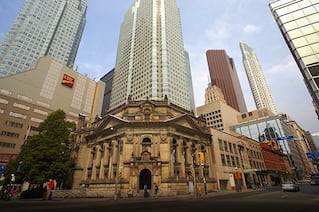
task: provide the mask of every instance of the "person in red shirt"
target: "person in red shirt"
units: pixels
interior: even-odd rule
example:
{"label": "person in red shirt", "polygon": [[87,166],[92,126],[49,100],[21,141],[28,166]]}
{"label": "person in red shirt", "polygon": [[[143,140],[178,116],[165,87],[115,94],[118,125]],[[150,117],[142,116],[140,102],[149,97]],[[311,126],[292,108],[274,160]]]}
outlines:
{"label": "person in red shirt", "polygon": [[53,178],[52,180],[51,178],[47,184],[47,191],[46,200],[51,200],[52,198],[52,191],[54,188],[55,184]]}

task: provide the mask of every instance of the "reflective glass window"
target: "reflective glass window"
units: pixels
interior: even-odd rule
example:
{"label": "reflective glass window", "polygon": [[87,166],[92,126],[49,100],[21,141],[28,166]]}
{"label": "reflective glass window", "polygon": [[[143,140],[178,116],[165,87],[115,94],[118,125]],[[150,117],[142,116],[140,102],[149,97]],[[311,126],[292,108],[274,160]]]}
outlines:
{"label": "reflective glass window", "polygon": [[253,124],[255,125],[251,125],[249,126],[251,138],[258,141],[259,133],[259,131],[257,125]]}
{"label": "reflective glass window", "polygon": [[314,63],[318,61],[318,58],[314,55],[310,55],[312,56],[303,57],[302,59],[305,65],[313,64]]}
{"label": "reflective glass window", "polygon": [[286,31],[288,31],[298,28],[298,26],[296,22],[294,21],[291,22],[287,23],[286,22],[285,27]]}
{"label": "reflective glass window", "polygon": [[294,19],[298,19],[304,16],[304,14],[302,10],[300,10],[293,12],[292,15]]}
{"label": "reflective glass window", "polygon": [[306,41],[305,37],[299,37],[301,38],[294,39],[293,42],[295,47],[297,48],[307,45],[307,39]]}
{"label": "reflective glass window", "polygon": [[305,26],[301,28],[302,33],[305,35],[311,34],[315,32],[315,30],[313,26],[311,25],[307,25],[309,26]]}
{"label": "reflective glass window", "polygon": [[312,33],[314,34],[310,34],[306,36],[306,41],[307,39],[308,43],[314,43],[318,42],[319,38],[318,40],[319,36],[319,34],[317,33]]}
{"label": "reflective glass window", "polygon": [[319,76],[319,65],[311,67],[309,67],[309,70],[312,76],[315,77],[315,76]]}
{"label": "reflective glass window", "polygon": [[287,15],[282,16],[280,19],[282,23],[286,23],[291,21],[295,19],[294,18],[291,14],[287,14]]}
{"label": "reflective glass window", "polygon": [[308,20],[312,23],[319,22],[319,15],[318,14],[314,14],[309,16],[308,15]]}
{"label": "reflective glass window", "polygon": [[290,39],[294,39],[298,37],[301,37],[303,35],[301,30],[299,29],[294,29],[296,30],[289,31],[288,34],[290,38]]}
{"label": "reflective glass window", "polygon": [[298,5],[296,4],[292,4],[287,7],[290,12],[296,11],[296,10],[300,9]]}
{"label": "reflective glass window", "polygon": [[308,56],[312,54],[312,50],[310,46],[307,46],[299,48],[298,47],[297,51],[301,58],[302,57]]}
{"label": "reflective glass window", "polygon": [[298,19],[296,21],[297,26],[300,28],[309,24],[309,22],[307,18],[305,16],[304,18]]}

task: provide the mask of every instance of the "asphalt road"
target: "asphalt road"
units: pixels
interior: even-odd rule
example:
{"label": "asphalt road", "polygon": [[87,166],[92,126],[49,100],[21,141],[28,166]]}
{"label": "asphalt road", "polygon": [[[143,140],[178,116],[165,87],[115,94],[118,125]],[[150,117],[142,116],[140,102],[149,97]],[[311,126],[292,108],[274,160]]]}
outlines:
{"label": "asphalt road", "polygon": [[267,189],[248,191],[250,192],[222,192],[212,193],[206,196],[200,197],[180,196],[176,197],[142,198],[122,198],[117,200],[109,199],[58,199],[49,201],[45,201],[37,199],[28,200],[6,201],[0,201],[0,211],[17,212],[28,212],[43,211],[48,212],[55,211],[62,212],[66,211],[68,212],[75,211],[79,212],[104,211],[116,212],[123,211],[138,212],[151,211],[172,212],[183,211],[202,212],[206,211],[219,212],[232,211],[236,212],[247,211],[254,211],[259,212],[263,211],[272,212],[319,212],[319,186],[301,185],[301,192],[282,192],[279,187],[274,187]]}

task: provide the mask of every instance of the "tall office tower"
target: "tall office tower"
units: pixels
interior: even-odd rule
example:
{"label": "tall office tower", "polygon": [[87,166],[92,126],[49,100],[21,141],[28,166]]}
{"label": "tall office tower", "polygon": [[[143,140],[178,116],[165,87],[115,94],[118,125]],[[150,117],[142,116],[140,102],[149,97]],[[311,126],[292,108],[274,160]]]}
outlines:
{"label": "tall office tower", "polygon": [[228,105],[240,112],[247,112],[247,109],[242,91],[237,73],[233,59],[227,55],[225,50],[209,50],[205,52],[208,64],[211,82],[212,86],[216,85],[217,87],[221,88],[223,94]]}
{"label": "tall office tower", "polygon": [[56,61],[61,64],[72,68],[74,63],[86,21],[87,0],[27,0],[0,45],[0,77],[6,76],[32,69],[39,58],[44,55],[52,57]]}
{"label": "tall office tower", "polygon": [[268,86],[265,78],[260,64],[257,57],[252,48],[245,43],[244,42],[240,42],[240,48],[242,53],[242,57],[243,63],[246,73],[252,92],[257,109],[266,108],[275,114],[277,114],[276,108],[272,98],[271,93]]}
{"label": "tall office tower", "polygon": [[126,14],[123,22],[121,26],[116,63],[111,97],[110,110],[124,103],[129,99],[136,100],[150,99],[155,100],[163,100],[167,98],[168,101],[189,111],[193,110],[190,95],[190,79],[188,71],[186,58],[183,45],[182,29],[179,11],[175,0],[136,0]]}
{"label": "tall office tower", "polygon": [[189,84],[188,86],[189,88],[189,92],[191,108],[194,112],[196,112],[195,107],[195,102],[193,88],[192,79],[190,63],[189,56],[188,52],[185,49],[184,54],[185,52],[186,66],[188,78],[187,80]]}
{"label": "tall office tower", "polygon": [[312,98],[315,109],[319,120],[319,14],[319,0],[305,0],[301,1],[293,0],[281,0],[279,1],[275,1],[269,4],[269,6],[276,22],[300,70],[307,88]]}
{"label": "tall office tower", "polygon": [[105,83],[105,88],[104,95],[103,99],[102,112],[101,114],[103,115],[108,111],[110,106],[110,102],[112,90],[113,78],[114,72],[114,68],[111,70],[106,74],[100,78],[101,81]]}

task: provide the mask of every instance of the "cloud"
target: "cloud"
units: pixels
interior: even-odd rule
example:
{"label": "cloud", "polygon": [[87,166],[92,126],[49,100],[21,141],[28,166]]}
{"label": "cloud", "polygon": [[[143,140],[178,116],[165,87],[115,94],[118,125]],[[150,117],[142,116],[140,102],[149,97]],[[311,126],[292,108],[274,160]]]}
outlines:
{"label": "cloud", "polygon": [[222,20],[217,20],[214,24],[209,27],[205,32],[205,36],[211,40],[215,42],[218,41],[228,40],[232,35],[232,29],[231,25],[227,22]]}
{"label": "cloud", "polygon": [[261,27],[251,24],[246,25],[243,29],[244,32],[250,33],[258,31],[262,30],[261,29]]}
{"label": "cloud", "polygon": [[98,63],[92,62],[94,63],[81,63],[77,64],[79,72],[85,75],[88,75],[89,72],[90,76],[87,76],[93,79],[98,79],[104,75],[105,73],[105,71],[102,65],[96,64]]}
{"label": "cloud", "polygon": [[291,55],[287,55],[279,64],[274,64],[267,70],[267,74],[268,73],[277,77],[279,77],[281,74],[282,76],[280,77],[291,77],[291,76],[295,77],[296,73],[299,73],[299,69],[296,64]]}

